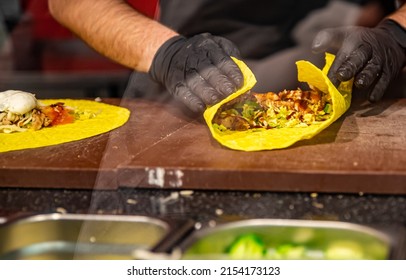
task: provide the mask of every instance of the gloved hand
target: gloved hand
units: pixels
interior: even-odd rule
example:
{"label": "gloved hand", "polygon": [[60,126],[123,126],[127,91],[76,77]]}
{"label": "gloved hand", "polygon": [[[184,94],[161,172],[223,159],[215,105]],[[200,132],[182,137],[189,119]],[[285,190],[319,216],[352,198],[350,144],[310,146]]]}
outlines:
{"label": "gloved hand", "polygon": [[229,40],[206,33],[194,36],[188,39],[182,36],[177,36],[170,39],[161,46],[154,57],[149,73],[154,80],[163,84],[172,95],[177,99],[181,101],[193,111],[200,112],[206,108],[206,105],[214,104],[232,93],[242,85],[243,81],[242,73],[238,67],[229,56],[239,56],[239,51]]}
{"label": "gloved hand", "polygon": [[389,84],[397,77],[404,65],[406,60],[406,30],[395,22],[389,19],[382,21],[376,28],[354,27],[347,27],[326,29],[318,33],[312,44],[312,48],[314,52],[318,53],[326,51],[338,52],[328,74],[331,81],[337,86],[343,81],[347,81],[354,77],[354,86],[360,89],[366,90],[368,94],[368,98],[371,102],[379,100],[383,95]]}

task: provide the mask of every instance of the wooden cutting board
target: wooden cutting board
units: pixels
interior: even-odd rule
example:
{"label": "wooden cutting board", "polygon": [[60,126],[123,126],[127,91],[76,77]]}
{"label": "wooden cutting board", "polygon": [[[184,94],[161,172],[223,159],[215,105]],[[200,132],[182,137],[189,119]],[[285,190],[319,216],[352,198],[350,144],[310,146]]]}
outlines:
{"label": "wooden cutting board", "polygon": [[212,138],[208,129],[201,118],[187,114],[174,104],[163,102],[133,99],[107,99],[106,102],[129,108],[132,112],[129,122],[122,127],[106,134],[75,142],[49,147],[4,153],[0,154],[0,186],[8,187],[75,188],[89,188],[114,189],[119,187],[148,188],[277,191],[346,192],[406,194],[406,99],[389,99],[373,105],[356,99],[350,110],[341,118],[314,138],[300,142],[287,149],[270,151],[252,152],[234,151],[223,147]]}

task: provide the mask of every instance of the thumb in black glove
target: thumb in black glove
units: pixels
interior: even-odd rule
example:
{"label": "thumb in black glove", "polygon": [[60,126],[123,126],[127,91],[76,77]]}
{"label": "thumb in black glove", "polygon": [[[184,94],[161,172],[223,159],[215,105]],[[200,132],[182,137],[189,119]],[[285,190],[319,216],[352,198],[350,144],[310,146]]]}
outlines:
{"label": "thumb in black glove", "polygon": [[156,81],[162,83],[173,96],[182,102],[193,111],[200,112],[206,108],[206,105],[211,105],[219,101],[232,93],[243,84],[243,79],[242,73],[230,56],[239,56],[239,51],[229,40],[206,33],[194,36],[188,39],[182,36],[177,36],[170,39],[161,46],[156,53],[149,71],[150,76]]}
{"label": "thumb in black glove", "polygon": [[400,25],[393,21],[386,19],[374,28],[358,27],[347,27],[326,29],[319,32],[313,41],[312,48],[314,52],[318,53],[326,51],[338,52],[328,74],[331,81],[337,86],[343,81],[347,81],[354,77],[354,84],[357,88],[368,91],[368,99],[372,102],[380,99],[389,85],[398,75],[405,64],[406,50],[406,31]]}

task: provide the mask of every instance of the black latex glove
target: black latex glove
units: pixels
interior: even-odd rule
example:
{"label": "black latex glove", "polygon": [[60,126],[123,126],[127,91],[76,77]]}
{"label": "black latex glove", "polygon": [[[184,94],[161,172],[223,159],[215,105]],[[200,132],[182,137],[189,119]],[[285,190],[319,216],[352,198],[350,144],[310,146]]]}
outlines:
{"label": "black latex glove", "polygon": [[368,99],[373,102],[379,100],[383,95],[388,86],[398,75],[405,64],[406,50],[406,32],[402,27],[392,20],[384,20],[376,28],[356,27],[347,27],[326,29],[318,33],[313,42],[312,47],[313,51],[317,53],[328,51],[337,52],[336,58],[331,67],[328,75],[331,81],[337,86],[343,81],[347,81],[354,77],[354,84],[356,88],[367,91]]}
{"label": "black latex glove", "polygon": [[238,49],[229,40],[206,33],[197,35],[188,39],[182,36],[177,36],[170,39],[161,46],[154,57],[149,73],[152,78],[156,81],[163,84],[166,88],[174,97],[182,102],[193,111],[200,112],[206,108],[206,105],[211,105],[219,101],[232,93],[242,85],[243,81],[242,73],[238,67],[230,57],[239,55]]}

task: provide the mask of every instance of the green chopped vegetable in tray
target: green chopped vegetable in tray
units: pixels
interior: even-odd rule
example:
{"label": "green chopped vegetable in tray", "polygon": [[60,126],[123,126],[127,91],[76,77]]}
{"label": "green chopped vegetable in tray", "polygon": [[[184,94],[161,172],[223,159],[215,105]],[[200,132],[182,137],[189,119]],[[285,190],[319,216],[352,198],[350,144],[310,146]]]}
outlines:
{"label": "green chopped vegetable in tray", "polygon": [[238,258],[253,258],[258,259],[263,257],[265,249],[265,246],[262,240],[257,235],[253,234],[246,234],[248,235],[243,235],[238,238],[228,249],[228,254],[233,257]]}
{"label": "green chopped vegetable in tray", "polygon": [[287,243],[279,244],[274,247],[270,246],[266,246],[261,237],[255,234],[245,234],[236,238],[236,240],[227,248],[225,253],[229,255],[230,258],[237,259],[277,259],[284,260],[288,259],[292,260],[305,259],[350,259],[352,260],[365,258],[363,248],[357,243],[352,241],[340,240],[332,242],[324,248],[314,248],[301,244]]}
{"label": "green chopped vegetable in tray", "polygon": [[338,260],[379,260],[388,259],[390,255],[390,239],[385,235],[372,229],[360,227],[326,227],[314,225],[310,226],[293,226],[253,224],[242,226],[237,223],[233,226],[229,225],[201,232],[185,249],[183,259],[248,259],[283,260],[327,260],[331,259]]}

